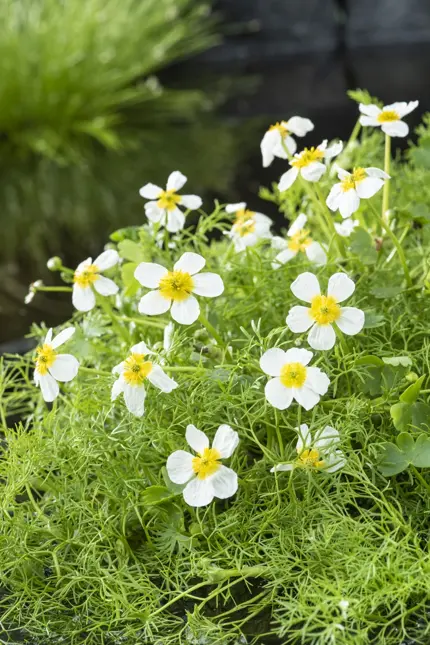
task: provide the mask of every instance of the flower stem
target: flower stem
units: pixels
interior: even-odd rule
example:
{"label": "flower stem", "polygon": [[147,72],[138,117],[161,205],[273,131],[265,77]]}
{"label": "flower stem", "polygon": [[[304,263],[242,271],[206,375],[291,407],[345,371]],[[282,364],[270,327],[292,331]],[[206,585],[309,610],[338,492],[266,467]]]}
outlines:
{"label": "flower stem", "polygon": [[79,372],[81,372],[102,376],[112,376],[112,373],[108,371],[104,370],[99,370],[95,368],[87,367],[80,365],[79,368]]}
{"label": "flower stem", "polygon": [[131,322],[135,323],[137,325],[142,325],[146,326],[160,329],[164,330],[168,323],[166,322],[148,320],[148,319],[142,316],[142,318],[115,315],[115,317],[118,321]]}
{"label": "flower stem", "polygon": [[[384,165],[384,169],[385,173],[390,174],[391,148],[391,137],[386,134],[385,137],[385,148]],[[385,222],[385,217],[389,207],[389,185],[390,179],[385,179],[383,192],[382,209],[382,218]]]}
{"label": "flower stem", "polygon": [[226,355],[229,361],[233,360],[230,352],[225,343],[217,331],[204,315],[201,311],[198,319],[201,323],[207,330],[216,341],[219,346],[225,349]]}
{"label": "flower stem", "polygon": [[101,296],[97,298],[98,302],[103,310],[110,319],[112,323],[112,327],[116,332],[126,343],[130,343],[129,335],[125,327],[119,323],[110,303],[108,297]]}
{"label": "flower stem", "polygon": [[410,463],[410,467],[413,472],[417,478],[423,486],[427,491],[430,495],[430,486],[426,481],[419,471],[418,471],[416,467],[411,464]]}
{"label": "flower stem", "polygon": [[352,131],[349,139],[346,145],[345,146],[344,150],[348,149],[355,141],[357,138],[360,132],[361,126],[359,119],[358,119]]}
{"label": "flower stem", "polygon": [[316,201],[319,205],[327,227],[331,239],[335,238],[338,250],[342,257],[346,259],[346,251],[345,244],[342,238],[338,235],[334,226],[334,222],[330,212],[327,207],[324,198],[318,185],[316,183],[315,188],[315,192],[317,197]]}
{"label": "flower stem", "polygon": [[380,222],[382,227],[390,238],[397,251],[398,256],[403,269],[404,274],[408,287],[412,287],[412,282],[407,264],[405,255],[402,247],[398,239],[395,234],[392,230],[389,224],[384,217],[379,215],[376,209],[373,205],[369,200],[370,205]]}
{"label": "flower stem", "polygon": [[72,287],[68,287],[52,286],[51,287],[47,286],[43,286],[39,287],[34,287],[35,291],[40,292],[38,291],[51,292],[72,292]]}

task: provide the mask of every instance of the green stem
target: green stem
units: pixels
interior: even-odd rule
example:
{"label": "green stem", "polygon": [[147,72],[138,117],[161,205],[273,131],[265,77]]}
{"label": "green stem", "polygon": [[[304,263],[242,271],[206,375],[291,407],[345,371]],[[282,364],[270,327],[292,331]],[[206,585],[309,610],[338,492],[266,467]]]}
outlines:
{"label": "green stem", "polygon": [[426,481],[419,471],[418,471],[416,467],[411,464],[410,467],[413,472],[417,478],[427,491],[430,495],[430,486]]}
{"label": "green stem", "polygon": [[[385,146],[384,165],[384,169],[385,173],[390,174],[391,148],[391,140],[390,136],[386,134],[385,137]],[[384,183],[383,195],[382,206],[382,218],[385,222],[385,217],[387,212],[389,208],[389,184],[390,180],[386,179]]]}
{"label": "green stem", "polygon": [[343,258],[347,257],[345,245],[344,241],[341,236],[338,235],[334,226],[334,222],[331,213],[326,205],[326,203],[319,187],[316,183],[315,186],[315,192],[317,196],[317,201],[320,205],[331,239],[335,238],[339,253],[340,253]]}
{"label": "green stem", "polygon": [[217,342],[220,347],[225,349],[226,357],[231,361],[233,360],[230,352],[222,338],[217,331],[204,315],[201,311],[198,319],[201,323],[207,330]]}
{"label": "green stem", "polygon": [[407,283],[410,288],[413,284],[412,282],[407,264],[405,255],[402,247],[398,239],[395,234],[392,230],[385,218],[379,215],[376,209],[370,201],[369,202],[373,211],[380,222],[382,227],[390,238],[397,251],[398,256],[403,269],[404,275]]}
{"label": "green stem", "polygon": [[112,373],[108,371],[104,370],[99,370],[95,368],[86,367],[81,365],[79,367],[79,372],[82,372],[97,375],[103,376],[107,376],[111,377]]}
{"label": "green stem", "polygon": [[142,316],[142,318],[138,318],[126,316],[121,316],[115,315],[115,318],[119,321],[132,322],[138,325],[142,325],[146,326],[160,329],[164,330],[168,323],[159,321],[158,322],[150,320]]}
{"label": "green stem", "polygon": [[359,119],[358,119],[352,131],[349,139],[347,143],[344,148],[345,150],[352,145],[352,144],[357,138],[360,132],[361,126]]}
{"label": "green stem", "polygon": [[53,287],[44,286],[42,287],[36,287],[34,288],[36,292],[42,291],[47,292],[72,292],[72,287],[64,287],[56,286],[58,287],[52,286]]}
{"label": "green stem", "polygon": [[98,302],[103,310],[106,314],[111,320],[113,328],[119,336],[121,336],[124,341],[129,344],[130,340],[129,335],[125,327],[118,323],[116,315],[114,313],[110,303],[107,297],[101,297],[97,298]]}

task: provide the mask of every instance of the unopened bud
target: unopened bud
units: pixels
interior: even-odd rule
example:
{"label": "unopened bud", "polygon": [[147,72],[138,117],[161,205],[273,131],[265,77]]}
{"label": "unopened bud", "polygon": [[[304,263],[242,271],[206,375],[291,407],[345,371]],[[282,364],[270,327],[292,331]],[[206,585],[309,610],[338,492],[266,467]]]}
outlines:
{"label": "unopened bud", "polygon": [[410,372],[405,376],[405,380],[411,383],[415,382],[417,381],[419,377],[418,376],[415,372]]}
{"label": "unopened bud", "polygon": [[60,257],[56,256],[50,258],[47,262],[47,268],[51,271],[56,271],[61,270],[62,266],[62,261]]}

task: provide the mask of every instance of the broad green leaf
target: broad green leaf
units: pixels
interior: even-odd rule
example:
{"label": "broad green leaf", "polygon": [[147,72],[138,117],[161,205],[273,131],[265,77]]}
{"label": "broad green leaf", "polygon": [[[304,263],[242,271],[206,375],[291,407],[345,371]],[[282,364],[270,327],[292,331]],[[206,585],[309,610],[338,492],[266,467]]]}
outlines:
{"label": "broad green leaf", "polygon": [[398,356],[396,357],[383,357],[382,359],[385,364],[390,365],[395,367],[399,366],[408,367],[412,365],[412,360],[407,356]]}
{"label": "broad green leaf", "polygon": [[409,404],[413,404],[418,398],[422,383],[425,378],[425,375],[422,375],[417,381],[409,386],[399,397],[402,402]]}
{"label": "broad green leaf", "polygon": [[391,406],[390,412],[395,428],[400,431],[405,431],[411,428],[417,430],[430,430],[430,406],[425,403],[417,402],[411,404],[400,402]]}
{"label": "broad green leaf", "polygon": [[382,474],[388,476],[395,475],[401,472],[407,468],[409,464],[408,460],[399,448],[395,444],[388,442],[383,447],[379,469]]}
{"label": "broad green leaf", "polygon": [[125,296],[130,297],[134,296],[137,292],[140,287],[139,283],[134,276],[134,272],[138,264],[130,262],[122,265],[121,270],[121,275],[123,283],[125,288],[124,293]]}
{"label": "broad green leaf", "polygon": [[383,315],[378,313],[374,310],[364,311],[365,315],[365,321],[364,328],[368,329],[375,328],[385,325],[385,319]]}
{"label": "broad green leaf", "polygon": [[415,447],[413,456],[411,462],[415,467],[426,468],[430,467],[430,437],[422,433],[417,439],[415,443]]}
{"label": "broad green leaf", "polygon": [[144,504],[148,505],[152,505],[158,503],[164,499],[164,498],[171,497],[172,493],[167,487],[154,485],[147,488],[143,491],[142,496],[142,500]]}
{"label": "broad green leaf", "polygon": [[128,239],[126,239],[119,242],[118,249],[119,255],[123,258],[132,262],[139,263],[144,261],[144,254],[143,250],[140,245],[133,241]]}
{"label": "broad green leaf", "polygon": [[359,358],[355,360],[355,365],[371,365],[379,367],[383,367],[384,363],[382,359],[375,355],[366,355]]}
{"label": "broad green leaf", "polygon": [[396,441],[397,445],[401,452],[405,454],[406,456],[411,457],[413,453],[415,445],[414,441],[412,437],[409,433],[403,432],[398,435]]}
{"label": "broad green leaf", "polygon": [[373,240],[369,233],[364,229],[360,227],[357,227],[350,236],[350,247],[353,253],[358,256],[361,262],[366,265],[374,264],[377,260],[378,256]]}
{"label": "broad green leaf", "polygon": [[370,291],[370,293],[379,299],[393,298],[398,295],[402,291],[402,287],[398,286],[389,286],[385,287],[373,287]]}

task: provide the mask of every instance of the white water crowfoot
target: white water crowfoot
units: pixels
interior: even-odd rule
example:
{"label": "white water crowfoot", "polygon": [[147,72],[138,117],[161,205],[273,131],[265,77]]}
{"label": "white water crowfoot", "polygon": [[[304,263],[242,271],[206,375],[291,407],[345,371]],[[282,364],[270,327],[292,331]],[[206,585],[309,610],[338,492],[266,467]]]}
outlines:
{"label": "white water crowfoot", "polygon": [[145,410],[145,400],[146,396],[145,381],[147,380],[158,389],[165,393],[169,393],[179,386],[177,382],[170,378],[163,370],[160,366],[147,359],[147,356],[155,353],[150,351],[143,341],[131,347],[131,352],[127,359],[114,367],[111,373],[120,375],[112,386],[111,399],[114,402],[120,394],[123,394],[125,403],[128,410],[136,417],[142,417]]}
{"label": "white water crowfoot", "polygon": [[330,350],[336,343],[336,333],[332,326],[334,322],[344,334],[354,335],[360,332],[364,325],[365,318],[363,310],[353,307],[340,307],[339,303],[344,301],[352,295],[355,289],[355,283],[344,273],[336,273],[329,278],[327,295],[322,295],[317,277],[312,273],[306,272],[299,275],[291,285],[291,290],[298,299],[310,303],[311,307],[296,306],[292,307],[286,319],[286,324],[293,333],[302,333],[309,330],[308,339],[309,345],[315,350]]}
{"label": "white water crowfoot", "polygon": [[197,456],[183,450],[174,451],[169,457],[166,464],[167,472],[171,481],[176,484],[186,484],[183,493],[184,499],[187,504],[194,507],[201,507],[211,503],[214,497],[225,499],[234,495],[238,487],[238,480],[236,472],[221,464],[221,459],[229,458],[233,453],[239,442],[239,434],[226,424],[220,425],[216,433],[211,447],[209,447],[209,440],[205,433],[190,424],[186,429],[186,439],[189,446],[196,452]]}
{"label": "white water crowfoot", "polygon": [[316,148],[305,148],[302,152],[295,154],[293,159],[289,163],[293,167],[281,176],[278,187],[279,191],[282,192],[290,188],[300,174],[306,181],[315,182],[319,181],[322,176],[326,171],[327,167],[323,162],[331,159],[338,155],[342,150],[343,145],[342,142],[338,142],[327,148],[327,140],[325,140]]}
{"label": "white water crowfoot", "polygon": [[109,296],[114,295],[118,292],[119,288],[113,281],[101,275],[102,272],[111,268],[119,262],[119,254],[114,250],[110,249],[103,252],[92,263],[92,258],[88,258],[77,266],[73,278],[73,283],[72,301],[74,306],[78,311],[85,312],[89,311],[95,307],[96,303],[96,296],[95,292],[102,296]]}
{"label": "white water crowfoot", "polygon": [[371,104],[367,105],[360,103],[359,108],[361,115],[359,121],[362,126],[380,127],[385,134],[391,137],[405,137],[409,132],[409,126],[401,119],[414,110],[415,110],[419,103],[419,100],[408,102],[399,102],[384,106],[382,109],[375,105]]}
{"label": "white water crowfoot", "polygon": [[322,429],[317,431],[313,438],[307,424],[301,424],[298,430],[298,439],[296,447],[297,457],[295,460],[289,463],[279,464],[273,467],[270,472],[289,471],[299,468],[322,471],[329,473],[333,473],[344,467],[346,461],[343,452],[337,448],[340,442],[340,437],[338,431],[331,426],[327,426]]}
{"label": "white water crowfoot", "polygon": [[294,400],[306,410],[313,408],[319,401],[321,396],[327,393],[330,381],[326,374],[316,367],[307,367],[313,356],[310,350],[294,348],[285,351],[279,348],[271,348],[264,353],[260,360],[260,366],[263,372],[272,377],[265,386],[265,395],[268,402],[274,407],[281,410],[288,408]]}
{"label": "white water crowfoot", "polygon": [[230,231],[224,233],[232,240],[236,252],[241,252],[246,248],[255,245],[261,239],[266,239],[271,237],[270,228],[272,224],[272,219],[261,213],[252,211],[246,208],[246,202],[234,204],[228,204],[225,208],[226,212],[235,216],[235,221]]}
{"label": "white water crowfoot", "polygon": [[275,157],[283,159],[287,159],[289,154],[291,157],[296,151],[297,147],[296,143],[291,134],[302,137],[314,129],[314,124],[308,119],[297,116],[293,116],[288,121],[282,121],[270,126],[269,130],[264,135],[260,145],[262,155],[263,167],[268,167],[273,161]]}
{"label": "white water crowfoot", "polygon": [[186,251],[176,263],[171,271],[158,264],[142,262],[135,270],[134,276],[142,286],[153,289],[141,298],[138,309],[141,314],[153,316],[166,313],[170,309],[173,320],[182,325],[190,325],[198,319],[200,312],[200,306],[194,295],[213,298],[222,294],[224,290],[224,285],[220,275],[213,273],[199,273],[206,263],[205,259],[198,254]]}
{"label": "white water crowfoot", "polygon": [[389,175],[381,169],[372,167],[366,168],[359,167],[354,169],[352,174],[341,168],[337,168],[338,176],[341,181],[333,186],[327,198],[326,203],[329,208],[333,211],[339,211],[343,218],[348,218],[360,207],[360,199],[367,199],[373,197],[382,187],[387,179],[391,179]]}
{"label": "white water crowfoot", "polygon": [[188,178],[179,171],[174,171],[168,177],[166,189],[164,189],[151,183],[144,185],[139,192],[142,197],[151,200],[145,204],[145,212],[147,217],[150,222],[166,228],[168,232],[175,233],[184,228],[185,222],[185,215],[178,206],[184,207],[189,210],[195,210],[200,208],[202,204],[202,199],[196,195],[179,195],[178,192],[186,182]]}
{"label": "white water crowfoot", "polygon": [[341,223],[335,222],[334,225],[336,231],[340,236],[345,237],[349,237],[355,228],[359,226],[359,220],[350,218],[346,218]]}
{"label": "white water crowfoot", "polygon": [[47,402],[51,402],[55,400],[59,393],[59,386],[57,381],[64,382],[69,382],[76,376],[79,366],[79,361],[73,356],[69,354],[57,354],[56,349],[66,342],[75,332],[75,327],[68,327],[52,339],[52,329],[48,330],[43,344],[36,349],[34,379],[35,385],[41,388],[43,399]]}
{"label": "white water crowfoot", "polygon": [[299,253],[305,253],[307,257],[310,261],[318,266],[327,264],[327,256],[325,251],[320,243],[313,240],[310,235],[310,231],[306,228],[307,216],[301,213],[292,224],[287,232],[288,240],[277,236],[272,238],[272,248],[281,251],[276,256],[272,264],[272,269],[278,269],[282,265],[294,258]]}

